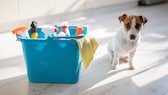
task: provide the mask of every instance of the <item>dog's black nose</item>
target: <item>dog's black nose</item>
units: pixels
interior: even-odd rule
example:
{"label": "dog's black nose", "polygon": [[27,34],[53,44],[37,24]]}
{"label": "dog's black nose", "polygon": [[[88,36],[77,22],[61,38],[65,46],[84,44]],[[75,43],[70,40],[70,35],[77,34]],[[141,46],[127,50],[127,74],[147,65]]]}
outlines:
{"label": "dog's black nose", "polygon": [[136,38],[136,36],[134,35],[130,35],[130,40],[135,40]]}

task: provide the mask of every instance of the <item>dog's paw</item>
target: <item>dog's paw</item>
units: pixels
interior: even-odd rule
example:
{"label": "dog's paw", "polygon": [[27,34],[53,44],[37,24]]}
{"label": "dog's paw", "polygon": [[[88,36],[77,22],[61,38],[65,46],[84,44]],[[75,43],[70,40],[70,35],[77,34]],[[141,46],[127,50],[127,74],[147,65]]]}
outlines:
{"label": "dog's paw", "polygon": [[115,70],[117,68],[113,67],[112,66],[112,70]]}
{"label": "dog's paw", "polygon": [[130,70],[134,70],[135,68],[132,66],[129,67]]}
{"label": "dog's paw", "polygon": [[112,70],[115,70],[116,68],[117,67],[112,64]]}

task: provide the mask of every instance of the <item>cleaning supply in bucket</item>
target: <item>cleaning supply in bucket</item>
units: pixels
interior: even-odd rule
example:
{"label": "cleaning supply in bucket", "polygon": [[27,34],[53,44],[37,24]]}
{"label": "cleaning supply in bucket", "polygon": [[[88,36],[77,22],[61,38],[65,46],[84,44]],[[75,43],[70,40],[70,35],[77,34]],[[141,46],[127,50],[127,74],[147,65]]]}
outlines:
{"label": "cleaning supply in bucket", "polygon": [[77,36],[83,34],[83,28],[79,26],[77,26],[76,30],[76,34]]}
{"label": "cleaning supply in bucket", "polygon": [[32,35],[31,33],[31,38],[37,39],[38,37],[38,31],[37,26],[38,28],[37,23],[36,21],[32,21],[31,25]]}
{"label": "cleaning supply in bucket", "polygon": [[61,35],[65,34],[66,36],[70,36],[69,27],[69,23],[64,21],[63,23],[62,21],[61,28],[61,32],[64,32],[60,34],[63,34]]}
{"label": "cleaning supply in bucket", "polygon": [[44,33],[45,37],[46,38],[51,37],[49,38],[56,37],[57,36],[56,32],[58,32],[58,28],[57,28],[53,26],[48,25],[45,25],[40,27],[42,30],[40,30]]}
{"label": "cleaning supply in bucket", "polygon": [[18,39],[18,37],[25,39],[23,38],[30,38],[28,32],[29,27],[27,26],[21,26],[16,28],[12,31],[14,35],[15,33]]}

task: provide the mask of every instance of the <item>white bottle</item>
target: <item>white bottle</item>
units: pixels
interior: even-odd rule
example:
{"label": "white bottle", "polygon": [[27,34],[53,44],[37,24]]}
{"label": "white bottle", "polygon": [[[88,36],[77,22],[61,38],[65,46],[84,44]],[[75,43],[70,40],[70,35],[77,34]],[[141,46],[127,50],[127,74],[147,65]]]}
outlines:
{"label": "white bottle", "polygon": [[65,22],[62,22],[61,27],[61,32],[63,32],[67,35],[65,36],[70,36],[69,28],[69,24],[66,20]]}
{"label": "white bottle", "polygon": [[55,37],[56,36],[56,32],[59,30],[57,28],[53,26],[46,25],[44,26],[39,27],[42,28],[42,32],[44,33],[45,37],[46,38],[51,37]]}
{"label": "white bottle", "polygon": [[28,31],[19,31],[18,33],[19,37],[26,39],[25,38],[27,39],[30,38],[29,33],[28,35]]}

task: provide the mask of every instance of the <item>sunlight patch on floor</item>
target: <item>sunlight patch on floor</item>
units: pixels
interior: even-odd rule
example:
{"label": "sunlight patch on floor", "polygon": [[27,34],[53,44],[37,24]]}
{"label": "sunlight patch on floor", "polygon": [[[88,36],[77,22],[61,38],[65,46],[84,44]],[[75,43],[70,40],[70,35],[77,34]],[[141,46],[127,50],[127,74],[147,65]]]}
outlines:
{"label": "sunlight patch on floor", "polygon": [[3,80],[9,79],[12,78],[19,76],[24,75],[26,74],[26,70],[17,66],[13,66],[11,67],[5,68],[1,68],[0,70],[0,74],[1,76],[0,81]]}
{"label": "sunlight patch on floor", "polygon": [[168,68],[167,70],[168,66],[168,63],[165,63],[165,64],[155,67],[153,67],[153,68],[146,71],[137,75],[132,77],[132,81],[138,86],[140,87],[144,87],[144,86],[149,84],[155,81],[160,79],[165,76],[168,75]]}
{"label": "sunlight patch on floor", "polygon": [[[86,90],[87,91],[89,91],[95,89],[99,87],[101,87],[108,84],[112,83],[116,81],[124,78],[131,75],[131,73],[129,73],[129,69],[128,71],[123,71],[117,74],[111,76],[97,83],[91,87]],[[114,72],[115,72],[115,71],[114,70]]]}
{"label": "sunlight patch on floor", "polygon": [[21,55],[22,55],[22,51],[21,44],[19,41],[16,41],[16,37],[13,33],[12,35],[12,32],[10,32],[6,33],[0,34],[0,39],[1,37],[0,44],[0,54],[1,52],[0,56],[0,60],[14,57]]}

